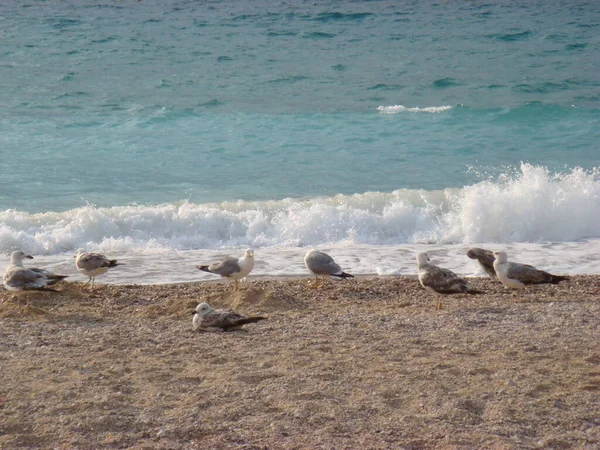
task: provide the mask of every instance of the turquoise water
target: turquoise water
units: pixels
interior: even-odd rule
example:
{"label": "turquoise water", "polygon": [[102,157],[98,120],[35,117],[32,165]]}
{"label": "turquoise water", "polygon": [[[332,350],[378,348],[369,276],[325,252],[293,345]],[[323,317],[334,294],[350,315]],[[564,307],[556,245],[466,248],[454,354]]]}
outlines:
{"label": "turquoise water", "polygon": [[[278,1],[173,2],[112,0],[89,3],[33,1],[0,5],[0,72],[3,97],[0,106],[0,251],[7,253],[18,247],[46,257],[54,264],[79,247],[114,253],[131,259],[184,252],[189,261],[253,246],[276,262],[263,265],[262,274],[279,274],[292,262],[277,259],[284,249],[301,254],[308,246],[375,253],[391,262],[385,268],[372,261],[353,262],[361,273],[407,273],[413,262],[395,260],[380,246],[433,245],[451,255],[453,246],[478,242],[488,246],[557,243],[585,245],[599,237],[600,201],[600,151],[600,2],[492,2]],[[146,260],[126,268],[132,280],[154,261]],[[185,276],[164,270],[152,282],[181,280]],[[593,272],[574,260],[562,270]]]}

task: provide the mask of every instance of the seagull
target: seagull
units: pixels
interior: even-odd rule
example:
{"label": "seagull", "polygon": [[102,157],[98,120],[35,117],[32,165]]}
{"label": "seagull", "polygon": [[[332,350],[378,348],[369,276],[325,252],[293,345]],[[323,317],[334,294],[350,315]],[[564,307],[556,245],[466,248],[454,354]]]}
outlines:
{"label": "seagull", "polygon": [[497,279],[496,273],[494,269],[494,262],[495,258],[493,252],[489,250],[478,248],[470,248],[467,252],[467,256],[472,259],[476,259],[483,270],[493,279]]}
{"label": "seagull", "polygon": [[193,317],[193,328],[195,331],[218,332],[240,329],[243,325],[257,322],[268,319],[261,316],[249,317],[230,310],[213,309],[208,303],[204,302],[199,304],[192,313]]}
{"label": "seagull", "polygon": [[306,267],[309,271],[315,275],[314,289],[318,287],[319,275],[322,275],[324,279],[327,276],[332,276],[344,279],[347,278],[353,278],[354,276],[343,271],[340,266],[336,263],[332,257],[325,253],[312,248],[306,254],[304,260]]}
{"label": "seagull", "polygon": [[79,249],[74,257],[76,260],[76,266],[79,272],[89,277],[88,281],[83,285],[86,285],[91,282],[91,288],[93,289],[95,278],[97,276],[106,273],[109,268],[113,268],[119,265],[123,265],[122,263],[118,263],[117,260],[110,260],[104,255],[97,253],[90,253],[86,252],[82,249]]}
{"label": "seagull", "polygon": [[514,289],[522,289],[531,284],[541,284],[545,283],[556,284],[570,278],[567,276],[561,276],[553,275],[547,272],[537,269],[530,265],[516,263],[508,261],[507,253],[503,251],[494,251],[495,260],[493,265],[498,278],[506,287]]}
{"label": "seagull", "polygon": [[[29,267],[28,270],[45,276],[49,281],[46,285],[52,285],[58,282],[63,280],[69,276],[65,275],[60,275],[44,269]],[[11,255],[11,264],[20,267],[25,268],[23,264],[23,259],[34,259],[34,257],[25,253],[21,251],[14,251]]]}
{"label": "seagull", "polygon": [[56,292],[54,289],[46,287],[59,281],[59,279],[50,279],[40,271],[36,271],[23,267],[22,262],[23,259],[33,259],[32,256],[20,251],[15,251],[11,256],[11,264],[6,269],[3,278],[4,287],[8,290],[13,291],[43,291]]}
{"label": "seagull", "polygon": [[238,291],[239,287],[238,280],[246,277],[252,271],[254,264],[254,249],[246,249],[244,256],[240,258],[228,257],[214,264],[208,265],[196,266],[199,270],[215,274],[221,275],[222,277],[234,279],[235,285],[234,290]]}
{"label": "seagull", "polygon": [[437,295],[437,310],[442,309],[442,304],[438,294],[445,294],[462,293],[475,294],[481,292],[471,289],[467,281],[448,269],[442,268],[429,263],[429,258],[427,253],[417,253],[418,272],[418,276],[420,284],[429,291]]}

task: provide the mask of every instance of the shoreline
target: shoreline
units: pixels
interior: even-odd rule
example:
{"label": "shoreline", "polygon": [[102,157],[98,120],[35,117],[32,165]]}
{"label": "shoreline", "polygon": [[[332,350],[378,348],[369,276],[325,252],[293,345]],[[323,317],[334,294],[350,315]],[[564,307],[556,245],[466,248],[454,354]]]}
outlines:
{"label": "shoreline", "polygon": [[[312,289],[312,277],[260,280],[252,277],[235,293],[231,282],[220,280],[158,285],[98,285],[90,291],[80,283],[61,283],[60,292],[29,295],[26,305],[14,301],[12,292],[0,291],[0,359],[3,368],[0,391],[0,448],[224,448],[440,448],[598,448],[600,437],[600,276],[580,275],[558,285],[541,285],[514,294],[488,278],[469,279],[484,294],[444,296],[442,311],[435,311],[435,297],[420,287],[416,276],[398,275],[328,282],[326,288]],[[225,333],[197,333],[191,329],[191,311],[203,300],[215,307],[231,307],[240,313],[267,315],[268,320],[246,326],[244,331]]]}

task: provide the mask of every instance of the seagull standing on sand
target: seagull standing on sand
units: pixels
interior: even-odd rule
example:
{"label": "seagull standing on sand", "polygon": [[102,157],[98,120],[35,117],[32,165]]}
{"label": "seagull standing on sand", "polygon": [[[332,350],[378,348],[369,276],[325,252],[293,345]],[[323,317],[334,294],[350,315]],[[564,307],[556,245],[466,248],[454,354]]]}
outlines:
{"label": "seagull standing on sand", "polygon": [[199,270],[219,275],[226,278],[230,278],[234,279],[235,285],[234,290],[238,291],[239,287],[238,280],[244,278],[249,275],[254,266],[254,249],[246,249],[244,256],[240,258],[230,257],[224,259],[219,262],[209,265],[196,266]]}
{"label": "seagull standing on sand", "polygon": [[243,325],[258,322],[268,318],[260,316],[250,317],[228,310],[212,309],[208,303],[204,302],[199,304],[192,313],[193,317],[193,329],[197,331],[216,332],[228,331],[240,329]]}
{"label": "seagull standing on sand", "polygon": [[489,250],[478,248],[470,248],[467,252],[467,256],[471,259],[476,259],[483,270],[493,279],[497,279],[496,273],[494,268],[494,264],[495,258],[493,252]]}
{"label": "seagull standing on sand", "polygon": [[493,265],[498,278],[506,287],[514,289],[522,289],[531,284],[541,284],[545,283],[556,284],[569,278],[570,277],[553,275],[547,272],[537,269],[530,265],[516,263],[508,261],[507,253],[503,251],[494,251],[495,260]]}
{"label": "seagull standing on sand", "polygon": [[319,276],[323,276],[324,280],[328,276],[332,276],[344,279],[347,278],[353,278],[354,276],[343,271],[340,266],[336,263],[332,257],[325,253],[314,249],[307,251],[304,259],[305,265],[308,270],[315,275],[315,279],[314,288],[318,288]]}
{"label": "seagull standing on sand", "polygon": [[442,268],[429,263],[429,256],[425,253],[417,253],[418,272],[418,276],[420,284],[429,291],[437,295],[437,310],[442,309],[442,303],[439,294],[445,294],[462,293],[475,294],[480,292],[470,288],[467,281],[448,269]]}
{"label": "seagull standing on sand", "polygon": [[11,263],[6,269],[3,278],[4,287],[8,290],[13,291],[48,291],[55,292],[55,290],[47,287],[67,277],[66,276],[58,275],[40,269],[28,269],[23,266],[23,259],[33,259],[33,256],[26,254],[21,251],[16,251],[11,254]]}
{"label": "seagull standing on sand", "polygon": [[119,265],[123,265],[122,263],[118,263],[117,260],[110,260],[104,255],[97,253],[90,253],[86,252],[82,249],[79,249],[74,257],[76,260],[76,266],[79,272],[89,277],[88,281],[84,284],[86,285],[91,282],[91,288],[93,288],[96,275],[97,276],[106,273],[109,268],[113,268]]}

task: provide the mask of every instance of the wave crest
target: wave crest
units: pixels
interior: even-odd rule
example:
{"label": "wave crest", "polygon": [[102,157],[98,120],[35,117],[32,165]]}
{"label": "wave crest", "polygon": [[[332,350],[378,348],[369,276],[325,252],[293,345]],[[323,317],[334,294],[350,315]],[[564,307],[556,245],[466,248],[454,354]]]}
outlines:
{"label": "wave crest", "polygon": [[440,113],[452,109],[452,106],[446,105],[441,106],[423,107],[408,107],[401,105],[394,105],[390,106],[380,106],[376,109],[382,114],[396,114],[404,112],[411,112],[416,113],[420,112],[429,113]]}
{"label": "wave crest", "polygon": [[260,202],[229,202],[201,205],[185,202],[152,206],[131,206],[99,208],[90,205],[64,212],[51,212],[32,214],[11,210],[0,212],[0,251],[7,253],[18,248],[38,254],[56,254],[82,247],[100,251],[141,253],[175,249],[179,250],[212,249],[247,246],[259,247],[280,246],[285,247],[356,244],[389,245],[429,243],[447,244],[456,243],[572,241],[600,237],[600,183],[597,170],[587,171],[577,167],[566,173],[552,174],[546,167],[523,164],[519,168],[507,171],[499,177],[460,188],[435,191],[401,189],[390,193],[369,192],[361,194],[314,198],[305,200],[289,199]]}

